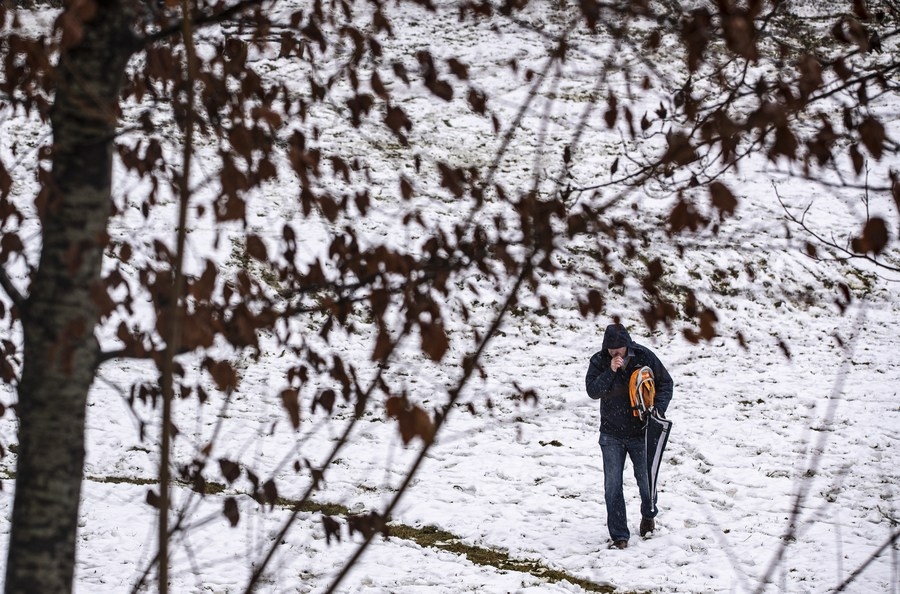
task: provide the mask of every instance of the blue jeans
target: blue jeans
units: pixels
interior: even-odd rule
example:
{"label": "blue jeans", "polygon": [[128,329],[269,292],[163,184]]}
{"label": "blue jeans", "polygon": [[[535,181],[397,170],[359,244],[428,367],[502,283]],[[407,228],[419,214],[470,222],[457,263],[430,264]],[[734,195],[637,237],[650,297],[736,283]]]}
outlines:
{"label": "blue jeans", "polygon": [[644,436],[621,438],[601,433],[599,441],[602,453],[604,477],[604,491],[607,515],[607,524],[611,540],[628,540],[630,536],[623,490],[623,473],[627,454],[631,460],[640,495],[642,517],[653,518],[657,513],[655,501],[651,501]]}

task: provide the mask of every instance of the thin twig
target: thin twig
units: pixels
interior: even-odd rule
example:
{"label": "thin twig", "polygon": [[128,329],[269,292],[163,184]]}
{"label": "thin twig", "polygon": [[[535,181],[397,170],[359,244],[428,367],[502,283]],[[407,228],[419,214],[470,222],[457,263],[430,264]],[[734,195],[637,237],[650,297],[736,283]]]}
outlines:
{"label": "thin twig", "polygon": [[[812,480],[801,480],[794,501],[787,523],[786,531],[781,537],[779,545],[766,569],[763,573],[758,586],[753,594],[762,594],[782,562],[786,551],[791,542],[795,540],[798,528],[798,520],[811,485]],[[825,420],[832,420],[836,417],[837,407],[842,400],[844,385],[849,374],[849,367],[853,360],[856,345],[861,335],[861,329],[865,328],[866,304],[863,303],[852,327],[859,329],[849,342],[834,384],[825,416]],[[812,450],[812,457],[808,468],[804,476],[809,477],[815,476],[825,451],[826,442],[828,438],[827,432],[819,432],[819,437]]]}
{"label": "thin twig", "polygon": [[[525,279],[531,274],[533,253],[531,253],[523,265],[501,308],[474,353],[467,357],[464,364],[463,374],[456,386],[449,390],[449,399],[443,407],[443,412],[435,421],[433,438],[426,441],[395,493],[390,502],[381,514],[382,518],[388,519],[408,488],[431,448],[436,442],[436,437],[449,416],[452,409],[472,375],[478,367],[478,362],[490,342],[496,335],[509,310],[518,298],[518,293]],[[377,532],[373,530],[365,534],[363,541],[344,565],[338,575],[324,594],[333,594],[367,549]]]}
{"label": "thin twig", "polygon": [[892,546],[900,540],[900,530],[895,530],[881,546],[877,549],[838,586],[831,592],[842,592],[857,579],[868,566],[873,562],[888,548]]}
{"label": "thin twig", "polygon": [[[346,426],[326,459],[316,471],[320,476],[315,476],[300,499],[294,503],[290,514],[272,540],[270,546],[262,560],[257,564],[244,590],[244,594],[249,594],[253,592],[271,561],[278,547],[283,543],[288,532],[299,515],[303,511],[304,505],[319,488],[325,472],[338,456],[343,447],[347,444],[358,422],[363,416],[365,404],[382,380],[384,369],[380,366],[376,377],[371,380],[368,387],[365,391],[359,390],[356,410],[351,421]],[[389,350],[385,356],[385,360],[389,359],[401,342],[410,332],[411,326],[408,321],[399,336],[392,342]]]}

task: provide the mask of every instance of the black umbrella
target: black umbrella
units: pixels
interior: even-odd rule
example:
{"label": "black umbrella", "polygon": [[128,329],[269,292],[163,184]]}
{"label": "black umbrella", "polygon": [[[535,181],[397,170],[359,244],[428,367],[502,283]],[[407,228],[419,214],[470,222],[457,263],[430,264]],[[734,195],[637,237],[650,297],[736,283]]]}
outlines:
{"label": "black umbrella", "polygon": [[656,509],[658,476],[663,455],[673,423],[665,418],[654,406],[655,388],[652,370],[648,367],[644,366],[634,372],[631,377],[629,388],[632,405],[640,416],[645,422],[645,448],[651,498],[655,513]]}
{"label": "black umbrella", "polygon": [[650,409],[645,430],[645,440],[650,491],[653,504],[653,511],[656,512],[657,490],[657,481],[663,455],[673,423],[662,416],[660,412],[655,409]]}

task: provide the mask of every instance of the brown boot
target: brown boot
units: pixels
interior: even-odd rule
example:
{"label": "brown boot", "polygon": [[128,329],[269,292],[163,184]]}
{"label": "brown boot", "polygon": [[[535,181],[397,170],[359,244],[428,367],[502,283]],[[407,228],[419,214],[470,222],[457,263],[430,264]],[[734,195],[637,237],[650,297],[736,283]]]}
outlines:
{"label": "brown boot", "polygon": [[616,540],[609,544],[608,549],[623,549],[627,548],[628,544],[628,540]]}
{"label": "brown boot", "polygon": [[655,531],[655,520],[651,518],[642,518],[639,529],[640,536],[645,537],[649,533]]}

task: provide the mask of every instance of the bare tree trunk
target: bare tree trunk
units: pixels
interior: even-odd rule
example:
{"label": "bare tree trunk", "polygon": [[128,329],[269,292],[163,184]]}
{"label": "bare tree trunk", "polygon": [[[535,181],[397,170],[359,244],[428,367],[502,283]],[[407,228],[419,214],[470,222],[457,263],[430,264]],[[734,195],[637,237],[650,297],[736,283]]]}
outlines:
{"label": "bare tree trunk", "polygon": [[83,36],[61,52],[54,109],[51,116],[54,138],[51,184],[41,195],[48,197],[42,211],[43,245],[39,267],[23,311],[24,355],[22,376],[18,394],[19,446],[15,497],[5,587],[7,593],[54,593],[71,591],[75,562],[77,521],[85,451],[84,436],[86,398],[95,373],[99,348],[93,332],[100,314],[91,293],[101,289],[101,263],[110,211],[112,149],[118,113],[117,104],[126,63],[134,49],[134,6],[130,0],[100,1],[95,15],[83,24]]}

